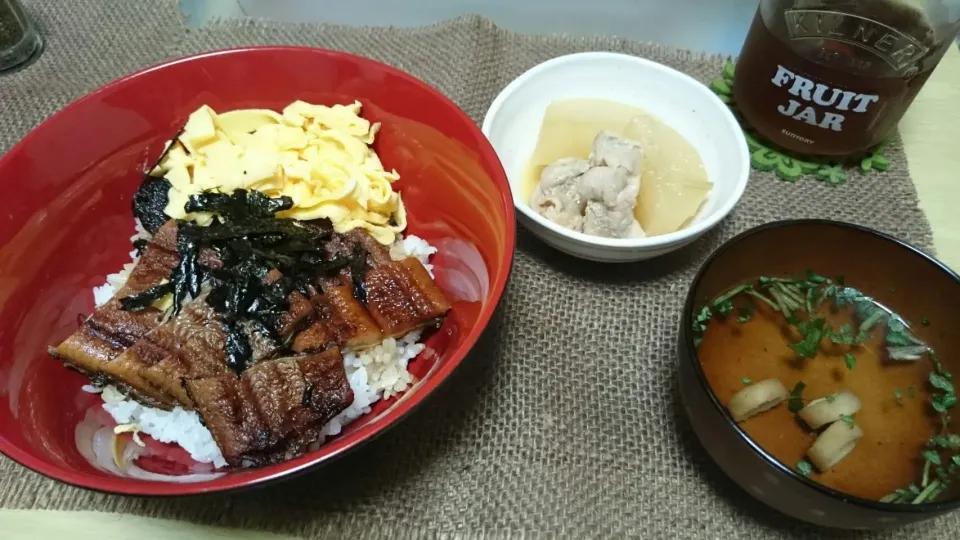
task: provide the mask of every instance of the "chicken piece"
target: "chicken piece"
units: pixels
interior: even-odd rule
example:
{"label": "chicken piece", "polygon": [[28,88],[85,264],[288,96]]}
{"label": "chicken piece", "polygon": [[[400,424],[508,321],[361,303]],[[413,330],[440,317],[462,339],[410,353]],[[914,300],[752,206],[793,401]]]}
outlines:
{"label": "chicken piece", "polygon": [[640,177],[642,150],[639,143],[604,131],[595,136],[589,161],[572,158],[561,159],[545,168],[530,204],[537,212],[558,224],[578,232],[609,238],[626,238],[644,236],[643,230],[633,214],[640,188]]}
{"label": "chicken piece", "polygon": [[535,211],[551,221],[574,231],[582,231],[584,204],[579,188],[579,179],[590,167],[590,161],[573,158],[563,158],[546,167],[542,172],[540,180],[531,198],[531,206]]}
{"label": "chicken piece", "polygon": [[624,169],[631,175],[639,175],[642,156],[642,150],[640,144],[634,141],[604,131],[599,133],[594,140],[590,160],[592,166],[601,166]]}
{"label": "chicken piece", "polygon": [[581,176],[580,183],[580,194],[586,201],[583,233],[613,238],[626,238],[644,235],[641,227],[633,214],[640,188],[640,170],[642,155],[642,150],[639,143],[607,132],[600,132],[594,140],[591,156],[592,168]]}
{"label": "chicken piece", "polygon": [[640,187],[640,177],[630,174],[627,169],[621,167],[597,166],[592,168],[581,177],[580,188],[583,198],[587,201],[584,216],[583,233],[610,238],[627,238],[642,235],[642,230],[633,213]]}

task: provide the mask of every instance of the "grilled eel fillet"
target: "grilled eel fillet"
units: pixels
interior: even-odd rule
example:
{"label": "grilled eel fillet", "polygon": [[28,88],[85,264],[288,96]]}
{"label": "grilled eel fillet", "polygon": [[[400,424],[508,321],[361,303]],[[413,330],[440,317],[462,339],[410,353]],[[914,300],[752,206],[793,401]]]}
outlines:
{"label": "grilled eel fillet", "polygon": [[336,278],[320,278],[316,285],[322,294],[309,296],[316,311],[316,319],[294,339],[293,347],[296,352],[318,350],[330,344],[353,350],[366,348],[380,343],[383,339],[399,337],[417,329],[438,325],[451,307],[448,301],[418,259],[410,257],[399,260],[392,259],[388,248],[378,243],[363,230],[354,230],[328,243],[328,255],[335,257],[349,251],[353,243],[358,243],[366,249],[368,258],[363,288],[366,294],[366,306],[354,296],[350,269],[344,269]]}
{"label": "grilled eel fillet", "polygon": [[[159,402],[171,406],[178,404],[190,408],[193,404],[183,385],[184,380],[233,374],[227,363],[226,346],[226,334],[219,317],[205,300],[205,293],[198,298],[184,305],[180,314],[145,335],[131,347],[102,367],[103,371],[117,379],[125,381],[139,393],[147,395]],[[313,309],[309,301],[301,294],[294,292],[289,297],[291,307],[281,329],[281,336],[291,335],[301,322],[312,316]],[[253,350],[251,364],[271,356],[280,346],[271,339],[250,325],[244,329]]]}
{"label": "grilled eel fillet", "polygon": [[260,465],[278,462],[303,454],[311,444],[320,439],[322,427],[352,403],[354,396],[346,376],[340,350],[334,347],[319,353],[302,356],[263,361],[249,368],[238,378],[232,374],[186,381],[185,387],[229,465],[236,467],[245,464]]}
{"label": "grilled eel fillet", "polygon": [[[295,291],[289,297],[290,307],[281,335],[295,335],[292,348],[296,352],[316,351],[335,346],[357,350],[376,345],[386,338],[395,337],[440,321],[450,306],[417,259],[391,260],[387,249],[363,234],[371,242],[368,249],[371,254],[366,275],[367,307],[355,298],[349,274],[334,278],[324,278],[318,281],[319,291],[308,298]],[[194,404],[183,386],[183,380],[219,376],[229,372],[225,352],[226,336],[214,312],[201,298],[187,304],[176,318],[159,325],[159,312],[151,308],[142,312],[123,312],[116,299],[96,312],[90,320],[97,321],[101,311],[122,316],[151,312],[153,326],[138,334],[139,339],[125,342],[126,350],[116,351],[96,365],[96,371],[120,383],[137,397],[155,406],[170,408],[179,404],[189,408]],[[276,348],[276,344],[252,330],[248,332],[254,351],[253,363],[271,355]],[[84,327],[64,343],[90,342]],[[70,362],[72,350],[58,349],[58,356]],[[169,269],[177,263],[173,254]],[[140,262],[150,261],[146,252]],[[121,291],[118,296],[132,293]]]}
{"label": "grilled eel fillet", "polygon": [[[161,313],[154,308],[129,312],[119,309],[119,298],[140,292],[167,279],[178,261],[176,253],[176,224],[172,221],[159,230],[131,274],[129,281],[108,304],[97,309],[80,330],[51,352],[54,356],[94,377],[106,376],[134,397],[148,405],[169,408],[177,405],[197,409],[232,466],[246,460],[261,464],[297,454],[319,438],[318,430],[352,402],[339,348],[362,349],[441,321],[451,306],[416,257],[393,261],[387,249],[360,230],[340,236],[328,246],[331,256],[359,241],[369,252],[364,284],[366,305],[354,296],[353,283],[348,269],[336,277],[319,279],[309,297],[291,292],[289,310],[280,334],[293,337],[292,350],[307,355],[271,361],[278,344],[252,330],[248,333],[254,353],[251,367],[238,379],[226,364],[225,335],[217,315],[201,297],[184,305],[180,315],[161,324]],[[292,365],[297,364],[309,390],[312,413],[292,407],[293,397],[279,393],[301,387],[292,381],[281,389],[259,382],[263,379],[297,381]],[[208,265],[218,264],[214,253],[201,254]],[[332,354],[338,359],[335,367],[329,360]],[[302,420],[279,420],[291,415]],[[108,324],[116,319],[127,325]]]}
{"label": "grilled eel fillet", "polygon": [[[146,248],[125,284],[109,302],[95,310],[80,329],[51,351],[51,355],[94,379],[108,379],[145,404],[169,409],[178,404],[191,405],[180,380],[183,376],[211,376],[226,373],[225,336],[213,310],[203,301],[188,302],[177,318],[162,324],[162,312],[152,307],[137,311],[121,310],[119,299],[146,290],[168,278],[179,260],[176,250],[177,236],[176,221],[170,220],[159,229]],[[282,322],[282,330],[291,333],[314,311],[309,301],[300,293],[292,293],[290,298],[291,308]],[[276,348],[251,331],[251,344],[260,357],[264,357]],[[215,253],[206,249],[200,253],[201,262],[208,267],[217,267],[220,263]]]}
{"label": "grilled eel fillet", "polygon": [[[94,311],[83,323],[80,329],[55,348],[50,350],[51,355],[63,361],[66,365],[82,372],[93,379],[103,378],[102,366],[108,363],[160,324],[162,313],[152,307],[139,311],[125,311],[121,309],[119,298],[144,291],[168,278],[179,259],[176,253],[176,223],[171,221],[161,227],[146,248],[124,285],[112,299]],[[149,404],[158,405],[148,396],[137,395]],[[115,381],[125,389],[132,390],[122,381]]]}

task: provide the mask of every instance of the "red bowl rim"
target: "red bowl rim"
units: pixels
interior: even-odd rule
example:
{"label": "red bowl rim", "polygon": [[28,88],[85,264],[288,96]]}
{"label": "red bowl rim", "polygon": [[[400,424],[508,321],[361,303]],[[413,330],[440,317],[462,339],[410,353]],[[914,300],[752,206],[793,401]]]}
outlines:
{"label": "red bowl rim", "polygon": [[209,57],[260,52],[281,54],[296,52],[348,58],[359,64],[378,68],[407,81],[436,98],[467,124],[481,142],[479,153],[482,159],[497,166],[499,174],[494,179],[499,187],[501,203],[505,213],[507,235],[505,247],[506,255],[495,280],[490,287],[490,295],[480,312],[477,323],[465,336],[461,350],[453,355],[407,399],[402,400],[382,415],[376,426],[365,426],[343,439],[336,439],[311,454],[257,471],[253,469],[230,482],[230,474],[213,481],[219,484],[210,488],[210,482],[188,483],[155,482],[121,477],[102,479],[58,468],[15,447],[0,434],[0,453],[32,471],[76,487],[107,493],[140,496],[165,497],[215,493],[252,487],[292,477],[322,464],[326,464],[371,440],[395,425],[434,392],[462,362],[482,334],[499,304],[511,271],[516,239],[515,215],[511,190],[498,156],[475,122],[458,106],[438,90],[412,75],[391,66],[366,57],[344,52],[304,46],[247,46],[218,49],[165,61],[120,77],[71,102],[36,126],[0,158],[0,168],[14,155],[30,145],[37,132],[96,96],[131,82],[148,73],[182,63],[197,61]]}

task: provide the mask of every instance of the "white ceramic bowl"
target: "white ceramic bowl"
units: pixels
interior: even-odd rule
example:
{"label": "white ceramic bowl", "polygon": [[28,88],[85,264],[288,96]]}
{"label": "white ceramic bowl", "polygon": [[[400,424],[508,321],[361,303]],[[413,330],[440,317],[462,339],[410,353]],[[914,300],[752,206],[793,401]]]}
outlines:
{"label": "white ceramic bowl", "polygon": [[[694,241],[727,216],[744,192],[750,169],[750,154],[740,126],[728,108],[710,89],[687,75],[652,61],[628,55],[603,52],[587,52],[558,57],[535,66],[510,83],[494,100],[483,121],[482,130],[496,150],[508,176],[520,222],[548,244],[573,256],[601,262],[628,262],[649,259],[677,249]],[[571,98],[590,98],[611,100],[643,109],[657,116],[687,139],[699,152],[709,178],[715,184],[707,201],[689,226],[677,232],[652,237],[631,239],[610,239],[578,233],[557,225],[533,211],[521,197],[521,184],[525,166],[534,149],[546,108],[553,101]]]}

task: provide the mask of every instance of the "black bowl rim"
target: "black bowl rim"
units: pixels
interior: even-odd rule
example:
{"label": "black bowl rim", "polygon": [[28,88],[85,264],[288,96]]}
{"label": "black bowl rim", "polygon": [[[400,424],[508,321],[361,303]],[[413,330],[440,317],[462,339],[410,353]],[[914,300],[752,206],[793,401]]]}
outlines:
{"label": "black bowl rim", "polygon": [[911,514],[923,513],[938,514],[960,508],[960,499],[916,504],[888,503],[852,496],[809,479],[782,463],[752,440],[736,422],[714,393],[701,367],[693,340],[692,332],[686,331],[693,325],[694,295],[703,277],[709,270],[713,262],[734,245],[752,236],[773,229],[797,226],[817,225],[838,227],[872,235],[881,239],[895,244],[911,256],[920,257],[946,274],[960,285],[960,275],[931,255],[916,246],[890,235],[865,226],[842,221],[823,219],[792,219],[770,222],[744,231],[726,241],[709,255],[697,272],[689,287],[681,318],[680,338],[687,353],[681,362],[690,362],[703,390],[712,403],[743,442],[766,462],[799,483],[822,494],[856,506],[878,511]]}

